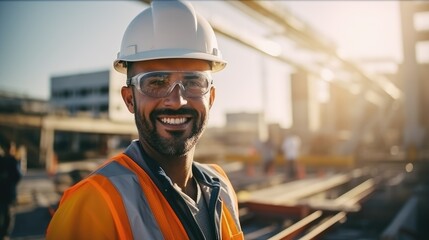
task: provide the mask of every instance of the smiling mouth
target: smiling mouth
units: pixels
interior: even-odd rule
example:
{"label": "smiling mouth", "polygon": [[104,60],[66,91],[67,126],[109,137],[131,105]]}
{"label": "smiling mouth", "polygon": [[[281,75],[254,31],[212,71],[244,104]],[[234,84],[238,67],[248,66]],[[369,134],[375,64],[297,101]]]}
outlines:
{"label": "smiling mouth", "polygon": [[190,119],[191,118],[181,117],[162,117],[158,119],[164,124],[173,125],[180,125],[185,123],[189,121]]}

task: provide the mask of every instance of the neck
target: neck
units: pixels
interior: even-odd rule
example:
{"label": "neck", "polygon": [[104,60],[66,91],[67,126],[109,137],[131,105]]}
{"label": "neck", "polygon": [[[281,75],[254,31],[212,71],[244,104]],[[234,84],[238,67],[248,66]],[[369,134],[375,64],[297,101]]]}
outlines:
{"label": "neck", "polygon": [[161,154],[151,147],[140,140],[140,144],[146,153],[150,158],[154,160],[160,165],[172,182],[176,184],[185,191],[189,186],[192,182],[192,165],[195,149],[196,148],[192,148],[189,152],[182,156],[170,156]]}
{"label": "neck", "polygon": [[165,159],[158,159],[157,161],[164,170],[173,183],[177,184],[181,188],[182,192],[189,196],[196,202],[197,194],[196,184],[193,180],[192,166],[194,150],[192,150],[192,153],[182,157]]}
{"label": "neck", "polygon": [[173,183],[176,183],[179,187],[183,189],[183,190],[187,188],[189,183],[191,183],[192,177],[193,177],[192,170],[193,154],[193,150],[192,153],[184,156],[179,157],[171,158],[156,159],[156,160],[164,170]]}

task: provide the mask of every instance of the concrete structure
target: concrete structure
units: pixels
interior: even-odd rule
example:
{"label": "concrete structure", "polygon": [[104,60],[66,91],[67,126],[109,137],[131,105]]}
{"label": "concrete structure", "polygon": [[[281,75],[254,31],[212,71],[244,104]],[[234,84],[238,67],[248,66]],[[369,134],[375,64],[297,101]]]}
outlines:
{"label": "concrete structure", "polygon": [[109,106],[109,71],[107,70],[95,72],[51,77],[51,97],[50,102],[55,112],[63,112],[65,111],[72,116],[83,113],[88,114],[93,117],[98,117],[107,114]]}
{"label": "concrete structure", "polygon": [[[403,50],[404,56],[403,63],[400,68],[400,74],[402,82],[402,88],[405,94],[404,105],[404,127],[403,131],[404,137],[404,144],[407,149],[429,147],[429,115],[427,109],[429,102],[429,98],[426,91],[429,89],[429,84],[428,80],[429,74],[429,59],[425,62],[420,62],[417,58],[420,54],[424,55],[424,53],[420,53],[418,46],[423,43],[429,46],[429,27],[426,23],[426,29],[416,29],[415,18],[417,14],[424,14],[429,15],[429,3],[422,1],[406,1],[400,3],[401,9],[402,30],[403,42]],[[429,55],[427,51],[425,54]]]}
{"label": "concrete structure", "polygon": [[19,95],[6,92],[0,91],[0,113],[13,113],[36,114],[43,114],[47,113],[49,109],[49,105],[48,101],[39,99],[29,98],[24,95]]}
{"label": "concrete structure", "polygon": [[132,122],[133,118],[126,108],[121,96],[120,91],[121,87],[125,85],[126,76],[118,73],[112,69],[83,73],[79,73],[56,76],[51,78],[51,97],[50,102],[55,114],[64,114],[70,116],[85,116],[97,118],[107,118],[113,121],[117,121]]}
{"label": "concrete structure", "polygon": [[51,97],[50,102],[54,111],[42,121],[42,128],[40,144],[40,157],[41,161],[46,161],[46,168],[51,168],[53,159],[59,158],[59,161],[63,160],[84,159],[89,155],[93,158],[100,154],[105,155],[112,151],[112,142],[117,142],[122,140],[116,136],[122,136],[128,139],[136,133],[135,127],[132,123],[133,119],[133,115],[129,113],[122,99],[120,92],[121,87],[125,85],[125,75],[119,74],[111,68],[111,69],[82,73],[78,73],[51,77]]}

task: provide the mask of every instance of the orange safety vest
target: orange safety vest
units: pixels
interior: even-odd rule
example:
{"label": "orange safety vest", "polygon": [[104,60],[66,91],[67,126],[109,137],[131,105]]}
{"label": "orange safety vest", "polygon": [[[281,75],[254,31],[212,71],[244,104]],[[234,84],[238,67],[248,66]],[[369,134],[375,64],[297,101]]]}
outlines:
{"label": "orange safety vest", "polygon": [[[48,226],[46,238],[51,239],[169,239],[205,239],[182,197],[174,189],[169,179],[155,161],[151,161],[143,151],[138,141],[134,141],[125,151],[106,163],[88,177],[66,191],[61,199],[59,207]],[[215,239],[244,239],[239,222],[237,201],[235,193],[226,175],[220,167],[216,165],[201,164],[193,162],[193,175],[201,186],[207,202],[211,226],[215,231]]]}

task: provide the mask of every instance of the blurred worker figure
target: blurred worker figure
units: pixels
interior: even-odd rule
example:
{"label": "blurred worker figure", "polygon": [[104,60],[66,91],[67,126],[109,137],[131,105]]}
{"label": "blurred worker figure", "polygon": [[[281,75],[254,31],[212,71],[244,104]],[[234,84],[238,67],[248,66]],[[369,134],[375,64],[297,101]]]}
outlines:
{"label": "blurred worker figure", "polygon": [[295,134],[291,133],[290,134],[286,134],[282,144],[282,149],[286,164],[286,168],[287,174],[289,179],[294,179],[297,177],[298,167],[297,159],[298,159],[300,152],[301,145],[301,141],[300,137]]}
{"label": "blurred worker figure", "polygon": [[21,178],[21,174],[19,170],[19,165],[17,160],[11,153],[12,149],[11,148],[11,143],[5,139],[1,139],[1,145],[0,166],[0,228],[0,240],[6,239],[9,234],[11,228],[13,216],[11,214],[11,207],[16,203],[17,195],[17,185]]}
{"label": "blurred worker figure", "polygon": [[20,145],[18,148],[15,142],[11,142],[10,154],[13,155],[18,162],[18,166],[20,170],[21,175],[25,175],[27,170],[27,153],[25,145]]}
{"label": "blurred worker figure", "polygon": [[273,175],[274,173],[275,167],[275,163],[276,149],[270,138],[258,143],[257,149],[260,155],[262,161],[263,169],[264,174],[269,175]]}
{"label": "blurred worker figure", "polygon": [[25,146],[26,145],[20,145],[17,150],[17,158],[19,162],[20,170],[22,175],[25,175],[27,171],[27,150]]}
{"label": "blurred worker figure", "polygon": [[52,161],[48,162],[47,168],[46,170],[49,177],[54,178],[58,171],[58,156],[56,152],[53,152],[51,156],[51,160]]}
{"label": "blurred worker figure", "polygon": [[134,18],[127,28],[123,37],[120,51],[114,65],[116,70],[127,75],[126,85],[121,90],[122,97],[128,109],[134,116],[139,138],[131,143],[125,151],[115,156],[92,174],[67,190],[62,197],[60,204],[47,229],[47,239],[244,239],[240,226],[236,195],[225,173],[217,164],[200,164],[193,160],[195,148],[207,125],[210,109],[215,101],[215,88],[213,84],[212,73],[223,69],[226,64],[217,46],[217,41],[212,28],[206,20],[197,14],[190,3],[179,1],[152,1],[149,7]]}

